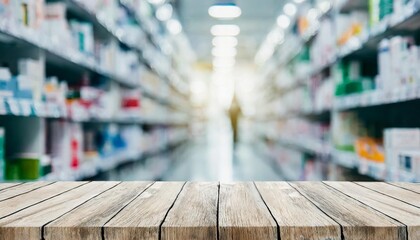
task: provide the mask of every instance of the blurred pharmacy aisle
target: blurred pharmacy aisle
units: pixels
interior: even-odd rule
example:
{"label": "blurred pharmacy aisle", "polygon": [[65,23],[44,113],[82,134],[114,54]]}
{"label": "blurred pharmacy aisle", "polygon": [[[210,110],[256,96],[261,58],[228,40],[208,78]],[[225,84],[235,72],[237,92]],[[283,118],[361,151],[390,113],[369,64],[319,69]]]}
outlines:
{"label": "blurred pharmacy aisle", "polygon": [[[0,0],[0,181],[113,179],[148,180],[160,179],[169,180],[359,180],[420,181],[420,99],[420,0],[155,0]],[[237,146],[232,143],[236,131],[239,139]]]}
{"label": "blurred pharmacy aisle", "polygon": [[[145,180],[155,179],[173,181],[239,181],[275,181],[284,180],[282,174],[275,169],[272,165],[271,159],[266,156],[260,155],[253,147],[252,139],[246,139],[247,135],[243,137],[237,147],[233,149],[231,129],[226,119],[221,118],[220,121],[214,122],[208,125],[202,135],[200,135],[180,145],[169,151],[144,159],[143,163],[125,166],[107,174],[102,175],[99,179],[136,180],[140,179]],[[156,175],[152,175],[150,169],[154,169]]]}

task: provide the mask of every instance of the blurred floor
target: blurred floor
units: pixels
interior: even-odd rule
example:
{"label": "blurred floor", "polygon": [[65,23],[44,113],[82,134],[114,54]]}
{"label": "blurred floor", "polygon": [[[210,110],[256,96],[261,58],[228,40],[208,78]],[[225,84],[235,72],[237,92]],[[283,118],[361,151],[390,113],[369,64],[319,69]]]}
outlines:
{"label": "blurred floor", "polygon": [[144,163],[124,167],[108,175],[105,179],[110,180],[154,180],[177,181],[271,181],[285,180],[284,178],[270,166],[270,160],[258,155],[253,148],[252,141],[248,140],[244,140],[237,145],[233,151],[232,136],[230,126],[226,124],[213,123],[208,126],[205,133],[164,154],[162,154],[145,159]]}

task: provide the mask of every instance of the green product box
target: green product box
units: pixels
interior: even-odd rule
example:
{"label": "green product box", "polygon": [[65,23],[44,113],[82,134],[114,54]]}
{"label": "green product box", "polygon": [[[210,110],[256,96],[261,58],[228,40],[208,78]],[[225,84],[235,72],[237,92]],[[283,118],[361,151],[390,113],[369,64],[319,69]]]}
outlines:
{"label": "green product box", "polygon": [[6,160],[6,180],[36,180],[40,178],[40,160],[39,158],[29,154],[23,154],[11,159]]}

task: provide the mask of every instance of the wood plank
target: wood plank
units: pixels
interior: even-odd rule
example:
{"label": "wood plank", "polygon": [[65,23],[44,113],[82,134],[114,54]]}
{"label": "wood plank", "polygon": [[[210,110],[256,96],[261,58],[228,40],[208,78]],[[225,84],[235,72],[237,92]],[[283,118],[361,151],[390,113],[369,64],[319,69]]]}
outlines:
{"label": "wood plank", "polygon": [[0,190],[8,189],[9,188],[23,184],[24,183],[0,183]]}
{"label": "wood plank", "polygon": [[415,206],[420,207],[420,194],[415,192],[386,183],[382,182],[356,182],[356,185],[357,184],[370,189],[395,198],[407,203],[411,204]]}
{"label": "wood plank", "polygon": [[340,225],[333,220],[320,210],[311,202],[294,189],[287,182],[255,182],[256,186],[266,204],[280,227],[280,239],[284,240],[305,239],[322,240],[326,239],[335,240],[341,240],[341,234]]}
{"label": "wood plank", "polygon": [[392,182],[394,183],[388,183],[405,189],[415,192],[420,193],[420,184],[418,183],[396,183]]}
{"label": "wood plank", "polygon": [[184,187],[173,207],[168,214],[162,226],[162,239],[217,239],[217,216],[218,194],[218,183],[193,182],[188,182]]}
{"label": "wood plank", "polygon": [[277,239],[277,225],[260,196],[253,183],[234,183],[230,184],[225,183],[220,184],[219,207],[219,239],[273,239]]}
{"label": "wood plank", "polygon": [[363,240],[385,240],[389,239],[396,240],[402,240],[406,239],[406,229],[404,225],[365,205],[320,182],[297,182],[289,184],[306,197],[325,213],[332,218],[342,226],[342,232],[345,238],[354,240],[358,239]]}
{"label": "wood plank", "polygon": [[63,193],[72,189],[80,186],[87,183],[85,182],[58,182],[35,190],[7,200],[0,202],[0,219],[12,214],[23,209],[31,206],[50,198]]}
{"label": "wood plank", "polygon": [[184,182],[157,182],[150,187],[126,207],[104,226],[104,239],[114,239],[118,240],[123,239],[128,239],[132,240],[137,239],[159,239],[160,233],[160,227],[164,220],[166,215],[173,204],[184,185]]}
{"label": "wood plank", "polygon": [[[43,239],[42,232],[43,226],[65,214],[99,194],[115,186],[119,182],[92,182],[73,189],[69,191],[28,208],[14,214],[10,216],[0,220],[0,240],[18,240],[22,239],[29,240],[36,240]],[[64,238],[56,238],[59,239],[66,239]]]}
{"label": "wood plank", "polygon": [[390,217],[399,221],[407,226],[408,234],[408,239],[420,239],[420,208],[407,204],[396,199],[382,194],[367,188],[358,185],[350,182],[325,182],[330,186],[331,186],[349,196],[356,199],[372,208],[377,210],[385,214]]}
{"label": "wood plank", "polygon": [[95,197],[76,209],[49,224],[45,227],[44,238],[47,240],[61,239],[84,240],[102,239],[101,232],[103,226],[124,207],[142,193],[147,187],[151,185],[151,182],[123,182],[115,187]]}
{"label": "wood plank", "polygon": [[54,182],[29,182],[20,185],[14,186],[2,191],[0,191],[0,201],[3,201],[17,196],[23,194],[40,188],[51,184]]}

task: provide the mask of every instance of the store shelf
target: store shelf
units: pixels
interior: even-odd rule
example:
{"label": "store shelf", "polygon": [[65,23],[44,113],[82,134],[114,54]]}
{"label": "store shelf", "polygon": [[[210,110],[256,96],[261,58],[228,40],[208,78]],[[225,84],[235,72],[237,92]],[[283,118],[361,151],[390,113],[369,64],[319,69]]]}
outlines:
{"label": "store shelf", "polygon": [[67,117],[67,109],[63,106],[54,103],[36,102],[30,100],[20,99],[0,99],[0,115],[8,115],[28,117],[36,117],[59,118],[63,118]]}
{"label": "store shelf", "polygon": [[332,146],[327,143],[320,140],[305,136],[269,136],[269,134],[265,134],[264,136],[269,139],[278,143],[284,146],[288,146],[305,152],[308,153],[326,157],[330,157],[332,150]]}
{"label": "store shelf", "polygon": [[364,0],[346,0],[339,8],[341,13],[347,13],[353,10],[367,9],[368,7],[368,1]]}
{"label": "store shelf", "polygon": [[395,15],[391,15],[390,17],[383,21],[373,28],[369,30],[365,30],[363,34],[357,37],[355,37],[349,40],[348,43],[339,49],[338,58],[344,58],[358,56],[363,56],[369,54],[375,54],[378,52],[376,50],[380,41],[385,38],[395,35],[395,33],[399,31],[406,30],[418,29],[420,26],[420,6],[414,4],[412,5],[410,4],[404,8],[403,14]]}
{"label": "store shelf", "polygon": [[367,92],[340,97],[336,97],[334,104],[334,110],[341,111],[359,108],[384,105],[386,104],[401,103],[413,100],[420,99],[420,85],[413,85],[415,84],[388,90],[375,90]]}
{"label": "store shelf", "polygon": [[75,70],[87,71],[98,74],[104,77],[115,81],[120,84],[130,87],[140,87],[136,84],[128,79],[132,79],[128,77],[116,76],[118,75],[101,68],[99,64],[93,59],[77,51],[66,48],[65,50],[60,43],[51,41],[51,39],[47,36],[30,30],[23,27],[16,26],[12,27],[0,26],[0,34],[4,35],[20,42],[28,44],[33,47],[43,51],[46,53],[46,57],[47,63],[58,64],[62,66],[66,66]]}
{"label": "store shelf", "polygon": [[171,117],[163,119],[156,117],[136,117],[114,118],[96,118],[91,116],[85,112],[76,116],[71,117],[69,116],[67,107],[60,104],[43,102],[36,102],[24,99],[10,99],[0,99],[0,115],[6,116],[7,115],[11,116],[30,117],[64,119],[75,122],[92,123],[105,123],[128,124],[156,125],[169,126],[173,126],[188,125],[188,119],[171,118]]}
{"label": "store shelf", "polygon": [[378,163],[361,158],[357,156],[354,152],[350,152],[338,150],[332,150],[332,158],[335,163],[339,165],[347,168],[358,169],[359,173],[370,177],[377,180],[381,180],[381,181],[385,180],[385,176],[386,172],[384,163]]}
{"label": "store shelf", "polygon": [[183,137],[169,143],[166,145],[157,147],[157,148],[144,151],[145,152],[137,152],[133,151],[121,150],[111,156],[103,158],[98,157],[91,159],[78,168],[78,169],[60,173],[52,173],[39,180],[50,181],[61,181],[59,180],[74,181],[81,180],[91,178],[97,175],[102,172],[106,172],[116,168],[121,165],[131,162],[140,161],[146,157],[158,154],[172,147],[174,147],[187,141],[189,137]]}

